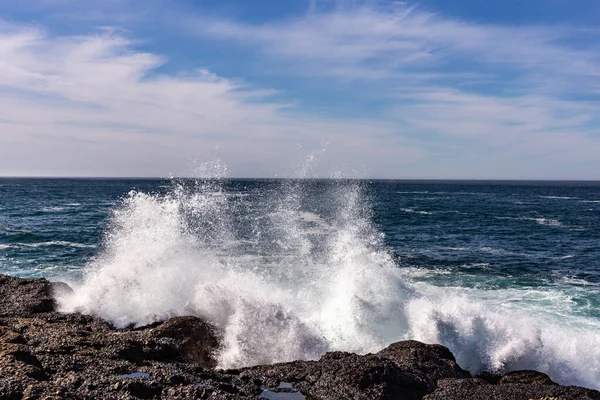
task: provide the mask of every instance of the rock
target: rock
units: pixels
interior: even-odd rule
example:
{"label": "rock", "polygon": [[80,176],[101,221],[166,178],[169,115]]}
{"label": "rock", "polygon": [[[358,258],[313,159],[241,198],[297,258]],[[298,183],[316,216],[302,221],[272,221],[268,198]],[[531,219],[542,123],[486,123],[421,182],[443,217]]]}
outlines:
{"label": "rock", "polygon": [[498,400],[540,400],[544,399],[561,400],[600,400],[600,392],[595,390],[571,386],[565,387],[551,384],[519,383],[492,384],[482,379],[443,379],[438,382],[438,387],[433,393],[428,395],[422,399],[427,400],[487,400],[491,399]]}
{"label": "rock", "polygon": [[499,384],[520,383],[526,384],[547,385],[559,385],[554,382],[545,374],[540,372],[528,370],[521,370],[517,371],[509,372],[500,378],[498,381]]}
{"label": "rock", "polygon": [[45,279],[22,279],[0,274],[0,317],[24,317],[31,316],[38,313],[50,312],[54,310],[54,302],[52,294],[52,284]]}
{"label": "rock", "polygon": [[471,374],[467,371],[463,370],[456,362],[455,358],[448,348],[437,344],[426,344],[412,340],[394,343],[380,351],[378,355],[392,360],[400,369],[414,375],[421,381],[426,384],[429,391],[433,391],[436,387],[438,380],[442,378],[470,378]]}
{"label": "rock", "polygon": [[216,366],[216,360],[214,355],[219,346],[219,341],[213,326],[199,318],[191,316],[185,317],[176,317],[169,320],[153,329],[152,336],[171,338],[180,341],[177,357],[182,361],[198,364],[206,368],[211,368]]}
{"label": "rock", "polygon": [[134,397],[144,399],[150,399],[155,398],[161,394],[162,390],[162,385],[157,383],[143,380],[134,380],[124,384],[123,389]]}
{"label": "rock", "polygon": [[297,362],[255,367],[252,371],[259,371],[265,378],[261,379],[269,386],[273,386],[280,381],[293,382],[295,386],[303,392],[319,398],[336,399],[419,399],[434,390],[438,379],[451,377],[470,378],[470,373],[461,369],[448,349],[440,345],[430,345],[414,341],[406,341],[393,344],[378,353],[361,356],[352,353],[338,352],[328,353],[317,362]]}

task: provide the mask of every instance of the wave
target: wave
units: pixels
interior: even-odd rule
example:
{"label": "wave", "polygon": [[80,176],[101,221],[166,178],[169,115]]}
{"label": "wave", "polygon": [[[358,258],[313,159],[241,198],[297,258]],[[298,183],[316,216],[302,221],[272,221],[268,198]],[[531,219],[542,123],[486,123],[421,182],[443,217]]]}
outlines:
{"label": "wave", "polygon": [[419,210],[415,210],[410,208],[401,208],[402,211],[409,213],[415,213],[423,215],[432,215],[433,213],[431,212]]}
{"label": "wave", "polygon": [[65,207],[53,206],[51,207],[44,207],[40,210],[43,212],[51,213],[52,212],[60,212],[65,211],[66,208]]}
{"label": "wave", "polygon": [[517,220],[528,221],[533,221],[540,225],[550,226],[557,227],[562,226],[562,224],[559,220],[550,218],[538,217],[512,217],[496,216],[495,219]]}
{"label": "wave", "polygon": [[586,280],[581,278],[577,278],[569,276],[563,276],[561,279],[561,283],[565,283],[571,285],[577,286],[592,287],[596,287],[600,285],[598,283],[590,282]]}
{"label": "wave", "polygon": [[541,225],[554,226],[562,226],[561,222],[555,219],[547,218],[523,218],[526,220],[531,220]]}
{"label": "wave", "polygon": [[[195,315],[207,319],[221,331],[223,345],[218,357],[220,367],[232,367],[304,359],[315,359],[331,349],[364,353],[376,351],[397,340],[413,339],[446,345],[454,352],[461,366],[475,372],[487,370],[537,369],[562,383],[600,388],[600,325],[592,320],[573,320],[552,314],[551,307],[533,312],[522,302],[523,309],[507,307],[507,292],[492,290],[445,288],[414,280],[410,274],[416,271],[398,265],[383,242],[383,234],[373,225],[368,197],[358,182],[332,182],[325,192],[318,196],[300,181],[284,184],[279,191],[266,191],[256,198],[220,196],[226,189],[219,179],[191,183],[179,182],[165,195],[131,192],[114,211],[101,253],[87,267],[83,280],[72,283],[75,291],[58,299],[62,311],[77,311],[104,317],[118,327],[139,326],[179,315]],[[314,235],[315,226],[319,228],[320,235]]]}
{"label": "wave", "polygon": [[576,197],[564,196],[540,196],[541,198],[552,199],[566,200],[571,199],[577,199]]}

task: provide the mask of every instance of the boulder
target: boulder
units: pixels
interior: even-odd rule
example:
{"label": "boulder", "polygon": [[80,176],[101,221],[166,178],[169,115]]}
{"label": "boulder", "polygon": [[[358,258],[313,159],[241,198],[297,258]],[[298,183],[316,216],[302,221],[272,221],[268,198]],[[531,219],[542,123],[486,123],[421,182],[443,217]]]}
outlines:
{"label": "boulder", "polygon": [[379,356],[384,357],[394,362],[400,369],[413,375],[427,386],[428,391],[433,391],[436,387],[438,380],[442,378],[470,378],[471,374],[467,371],[463,370],[457,363],[453,355],[448,348],[438,344],[427,344],[412,340],[408,340],[394,343],[377,353]]}
{"label": "boulder", "polygon": [[0,317],[26,317],[41,313],[53,311],[55,305],[52,292],[53,288],[53,284],[45,279],[22,279],[0,274]]}
{"label": "boulder", "polygon": [[184,317],[175,317],[158,326],[150,331],[151,336],[175,339],[179,343],[176,357],[181,361],[198,364],[206,368],[211,368],[216,366],[215,352],[219,347],[219,340],[214,327],[203,320],[199,318],[190,316]]}

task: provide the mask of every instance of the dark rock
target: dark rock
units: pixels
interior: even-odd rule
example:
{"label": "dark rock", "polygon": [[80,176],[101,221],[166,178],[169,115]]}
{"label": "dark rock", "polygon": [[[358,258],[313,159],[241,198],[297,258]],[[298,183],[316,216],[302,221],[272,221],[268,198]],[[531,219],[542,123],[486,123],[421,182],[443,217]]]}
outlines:
{"label": "dark rock", "polygon": [[122,386],[122,390],[123,390],[138,398],[145,399],[151,399],[159,396],[162,391],[162,385],[157,383],[144,380],[132,380],[134,381],[127,382]]}
{"label": "dark rock", "polygon": [[558,385],[554,382],[545,374],[540,372],[528,370],[522,370],[520,371],[516,371],[510,372],[501,377],[498,381],[499,384],[520,383],[526,384],[547,385]]}
{"label": "dark rock", "polygon": [[488,383],[497,384],[501,378],[503,376],[502,375],[495,373],[487,371],[483,371],[474,377],[477,378],[482,379],[488,382]]}
{"label": "dark rock", "polygon": [[455,358],[448,348],[437,344],[426,344],[412,340],[394,343],[376,354],[391,360],[402,370],[412,374],[427,385],[428,391],[433,391],[436,387],[438,380],[442,378],[470,378],[471,374],[467,371],[463,370],[456,362]]}
{"label": "dark rock", "polygon": [[251,370],[262,374],[264,383],[272,387],[280,381],[294,382],[294,386],[303,392],[319,398],[336,399],[420,399],[435,389],[437,379],[452,377],[470,377],[469,373],[461,369],[448,349],[439,345],[429,345],[414,341],[397,342],[378,353],[361,356],[352,353],[340,352],[327,353],[317,362],[306,362],[300,361],[269,366],[255,367]]}
{"label": "dark rock", "polygon": [[549,384],[531,384],[519,383],[491,384],[484,379],[475,379],[443,379],[438,382],[438,387],[433,393],[428,395],[423,398],[425,400],[466,400],[487,400],[491,399],[498,400],[600,400],[600,392],[595,390],[572,386],[566,387]]}
{"label": "dark rock", "polygon": [[152,334],[157,337],[162,337],[176,339],[181,343],[178,350],[178,356],[181,361],[195,363],[207,368],[211,368],[216,366],[216,360],[213,355],[219,346],[219,342],[213,326],[199,318],[191,316],[185,317],[176,317],[169,320],[153,329]]}
{"label": "dark rock", "polygon": [[0,317],[24,317],[31,316],[38,313],[50,312],[54,310],[54,302],[52,294],[52,284],[45,279],[22,279],[0,274]]}

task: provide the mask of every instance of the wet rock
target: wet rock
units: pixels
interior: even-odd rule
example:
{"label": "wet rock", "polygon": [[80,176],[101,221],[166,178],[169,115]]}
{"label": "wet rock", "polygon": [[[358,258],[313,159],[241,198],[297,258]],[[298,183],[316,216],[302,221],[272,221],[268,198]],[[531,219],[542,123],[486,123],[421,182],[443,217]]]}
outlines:
{"label": "wet rock", "polygon": [[211,368],[216,366],[216,360],[214,355],[219,346],[219,341],[213,326],[199,318],[191,316],[172,318],[152,330],[152,335],[159,337],[170,338],[178,340],[180,344],[177,350],[177,357],[182,361],[198,364],[207,368]]}

